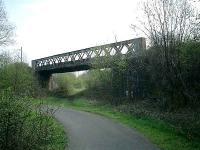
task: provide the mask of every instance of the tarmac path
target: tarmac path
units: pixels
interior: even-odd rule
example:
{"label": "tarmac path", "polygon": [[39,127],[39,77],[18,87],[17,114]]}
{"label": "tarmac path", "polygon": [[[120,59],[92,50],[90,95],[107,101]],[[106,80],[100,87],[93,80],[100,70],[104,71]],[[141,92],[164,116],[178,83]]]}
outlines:
{"label": "tarmac path", "polygon": [[61,123],[62,123],[67,133],[69,140],[69,150],[158,150],[158,148],[153,144],[149,142],[149,140],[133,129],[131,129],[121,124],[109,119],[105,117],[90,113],[66,108],[60,108],[55,114],[56,119]]}

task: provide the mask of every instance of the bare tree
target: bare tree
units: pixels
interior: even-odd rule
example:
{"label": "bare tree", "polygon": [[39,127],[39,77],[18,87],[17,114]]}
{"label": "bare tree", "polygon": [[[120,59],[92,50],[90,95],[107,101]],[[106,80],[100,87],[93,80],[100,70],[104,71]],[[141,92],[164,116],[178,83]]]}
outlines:
{"label": "bare tree", "polygon": [[145,19],[143,18],[144,21],[140,21],[142,28],[138,27],[139,26],[132,25],[133,28],[139,29],[144,32],[150,41],[150,45],[156,49],[159,57],[154,59],[157,59],[162,67],[163,71],[163,79],[168,81],[170,88],[172,92],[171,96],[172,100],[178,89],[181,94],[185,99],[185,100],[192,99],[192,97],[182,76],[181,63],[180,56],[181,58],[181,51],[180,47],[186,42],[193,41],[200,41],[200,19],[191,5],[193,1],[185,0],[147,0],[144,4],[144,15]]}
{"label": "bare tree", "polygon": [[13,35],[14,27],[8,20],[4,5],[2,0],[0,0],[0,46],[8,45],[9,44],[13,42],[13,38],[12,40]]}
{"label": "bare tree", "polygon": [[[4,5],[2,0],[0,0],[0,47],[3,46],[5,46],[9,44],[13,43],[13,38],[12,40],[14,30],[14,26],[9,22],[7,16]],[[0,64],[1,68],[2,66],[7,64],[11,62],[11,55],[10,57],[9,52],[4,51],[6,50],[1,50],[0,48]]]}
{"label": "bare tree", "polygon": [[195,12],[191,4],[192,3],[187,0],[147,0],[144,4],[144,12],[143,16],[145,17],[144,21],[139,21],[142,25],[143,28],[137,27],[139,26],[132,25],[133,28],[138,28],[143,31],[146,35],[151,41],[151,45],[157,45],[165,47],[167,47],[171,46],[176,43],[182,42],[193,39],[194,40],[199,40],[200,30],[200,19],[197,13],[195,16]]}

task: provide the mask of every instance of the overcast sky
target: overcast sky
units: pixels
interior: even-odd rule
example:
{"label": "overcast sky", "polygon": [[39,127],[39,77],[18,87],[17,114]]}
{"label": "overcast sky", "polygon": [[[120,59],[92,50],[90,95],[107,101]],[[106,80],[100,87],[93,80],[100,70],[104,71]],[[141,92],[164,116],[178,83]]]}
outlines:
{"label": "overcast sky", "polygon": [[39,58],[52,55],[70,51],[89,47],[112,42],[115,42],[115,36],[118,41],[134,38],[138,36],[129,26],[134,23],[139,9],[138,4],[140,0],[7,0],[4,1],[9,19],[16,27],[16,42],[15,49],[23,45],[23,49],[27,56],[29,62],[33,59]]}

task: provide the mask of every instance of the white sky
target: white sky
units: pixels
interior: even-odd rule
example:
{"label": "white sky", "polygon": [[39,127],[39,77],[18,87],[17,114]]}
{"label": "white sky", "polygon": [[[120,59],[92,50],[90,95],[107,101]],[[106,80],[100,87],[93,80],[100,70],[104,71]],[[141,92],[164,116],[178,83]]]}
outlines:
{"label": "white sky", "polygon": [[81,49],[106,43],[115,42],[115,35],[118,41],[134,38],[138,36],[130,27],[131,24],[135,22],[139,9],[138,4],[141,0],[8,0],[4,2],[7,10],[10,21],[16,26],[16,42],[15,48],[23,47],[24,52],[25,52],[29,62],[33,59],[44,57],[74,50]]}

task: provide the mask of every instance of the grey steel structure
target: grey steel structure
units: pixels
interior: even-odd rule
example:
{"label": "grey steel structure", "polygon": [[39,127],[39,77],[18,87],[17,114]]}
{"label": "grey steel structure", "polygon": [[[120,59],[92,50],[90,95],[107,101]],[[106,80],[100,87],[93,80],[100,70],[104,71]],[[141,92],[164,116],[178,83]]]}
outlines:
{"label": "grey steel structure", "polygon": [[[79,50],[51,56],[34,60],[32,60],[32,67],[38,76],[40,81],[47,83],[52,73],[58,73],[71,72],[78,71],[87,70],[92,68],[91,62],[95,59],[99,59],[102,65],[97,65],[103,68],[105,68],[104,63],[102,58],[108,58],[112,61],[113,58],[122,57],[126,57],[128,58],[136,56],[136,54],[142,50],[146,49],[146,42],[145,38],[138,38],[134,39],[112,43],[94,47],[87,48]],[[113,67],[111,66],[105,66],[108,67]]]}

